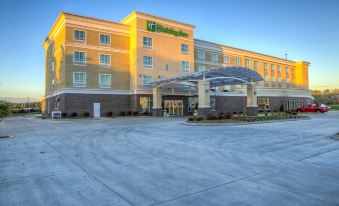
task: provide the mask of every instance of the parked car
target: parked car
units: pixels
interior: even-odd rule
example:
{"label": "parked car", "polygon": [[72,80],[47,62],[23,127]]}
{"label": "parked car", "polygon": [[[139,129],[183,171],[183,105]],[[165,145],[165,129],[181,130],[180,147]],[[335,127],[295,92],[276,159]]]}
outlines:
{"label": "parked car", "polygon": [[331,110],[331,107],[324,104],[320,104],[320,108],[321,107],[327,108],[327,111]]}
{"label": "parked car", "polygon": [[296,109],[298,110],[295,111],[300,112],[319,112],[323,113],[328,111],[328,107],[326,107],[318,106],[314,104],[312,105],[302,106]]}

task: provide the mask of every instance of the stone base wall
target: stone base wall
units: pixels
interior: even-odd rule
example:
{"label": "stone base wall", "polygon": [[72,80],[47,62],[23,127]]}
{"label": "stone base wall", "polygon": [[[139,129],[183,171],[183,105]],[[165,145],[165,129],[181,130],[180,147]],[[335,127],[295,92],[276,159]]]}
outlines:
{"label": "stone base wall", "polygon": [[[122,112],[129,112],[140,111],[140,97],[148,97],[152,100],[152,95],[148,94],[124,95],[102,94],[63,94],[45,99],[46,105],[46,112],[43,114],[50,116],[51,112],[57,110],[70,115],[74,112],[81,116],[88,112],[93,117],[93,103],[100,103],[101,116],[105,116],[108,112],[112,112],[114,115],[118,115]],[[247,113],[246,100],[246,96],[211,96],[211,98],[216,98],[216,111],[211,111],[211,114],[229,113],[240,112]],[[164,95],[162,98],[163,101],[168,100],[182,100],[184,106],[183,111],[184,115],[192,115],[192,112],[188,112],[188,96],[170,95]],[[279,111],[281,106],[288,100],[286,97],[269,97],[270,101],[270,111]],[[312,99],[297,97],[298,101],[308,102]],[[152,104],[149,112],[152,113]]]}
{"label": "stone base wall", "polygon": [[50,110],[46,109],[46,115],[50,115],[50,112],[57,110],[62,111],[62,113],[67,113],[68,116],[75,112],[80,116],[84,116],[88,112],[92,118],[93,114],[93,103],[100,103],[100,112],[101,116],[105,116],[107,113],[111,112],[115,115],[119,115],[121,111],[122,112],[126,112],[130,111],[130,95],[113,95],[91,94],[63,94],[46,99],[46,103],[50,105],[46,105],[47,108],[50,107]]}

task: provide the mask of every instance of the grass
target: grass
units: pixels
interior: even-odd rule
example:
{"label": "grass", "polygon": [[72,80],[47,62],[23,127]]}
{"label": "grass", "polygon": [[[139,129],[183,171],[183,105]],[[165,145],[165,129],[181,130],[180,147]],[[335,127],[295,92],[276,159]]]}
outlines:
{"label": "grass", "polygon": [[336,105],[330,105],[331,109],[333,110],[337,110],[338,112],[339,108],[339,105],[338,104]]}

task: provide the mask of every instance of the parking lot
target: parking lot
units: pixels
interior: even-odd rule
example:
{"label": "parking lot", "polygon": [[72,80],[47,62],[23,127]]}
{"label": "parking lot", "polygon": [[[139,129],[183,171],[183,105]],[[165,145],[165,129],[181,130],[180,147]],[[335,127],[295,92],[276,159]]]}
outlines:
{"label": "parking lot", "polygon": [[339,205],[339,141],[331,138],[339,129],[339,112],[329,112],[322,114],[311,114],[312,119],[294,121],[232,126],[191,126],[183,124],[184,119],[176,118],[129,118],[74,120],[44,120],[33,117],[19,117],[7,119],[0,124],[3,130],[13,138],[0,138],[0,205],[123,205],[245,205]]}

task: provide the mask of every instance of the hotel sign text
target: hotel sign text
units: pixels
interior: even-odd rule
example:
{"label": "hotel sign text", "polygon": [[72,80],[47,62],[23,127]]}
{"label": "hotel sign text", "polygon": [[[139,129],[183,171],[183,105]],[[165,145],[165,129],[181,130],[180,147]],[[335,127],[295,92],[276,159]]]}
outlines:
{"label": "hotel sign text", "polygon": [[181,30],[176,30],[172,28],[166,27],[153,21],[147,20],[146,21],[146,26],[148,31],[157,32],[161,32],[171,34],[177,37],[181,36],[184,37],[189,37],[189,35]]}

